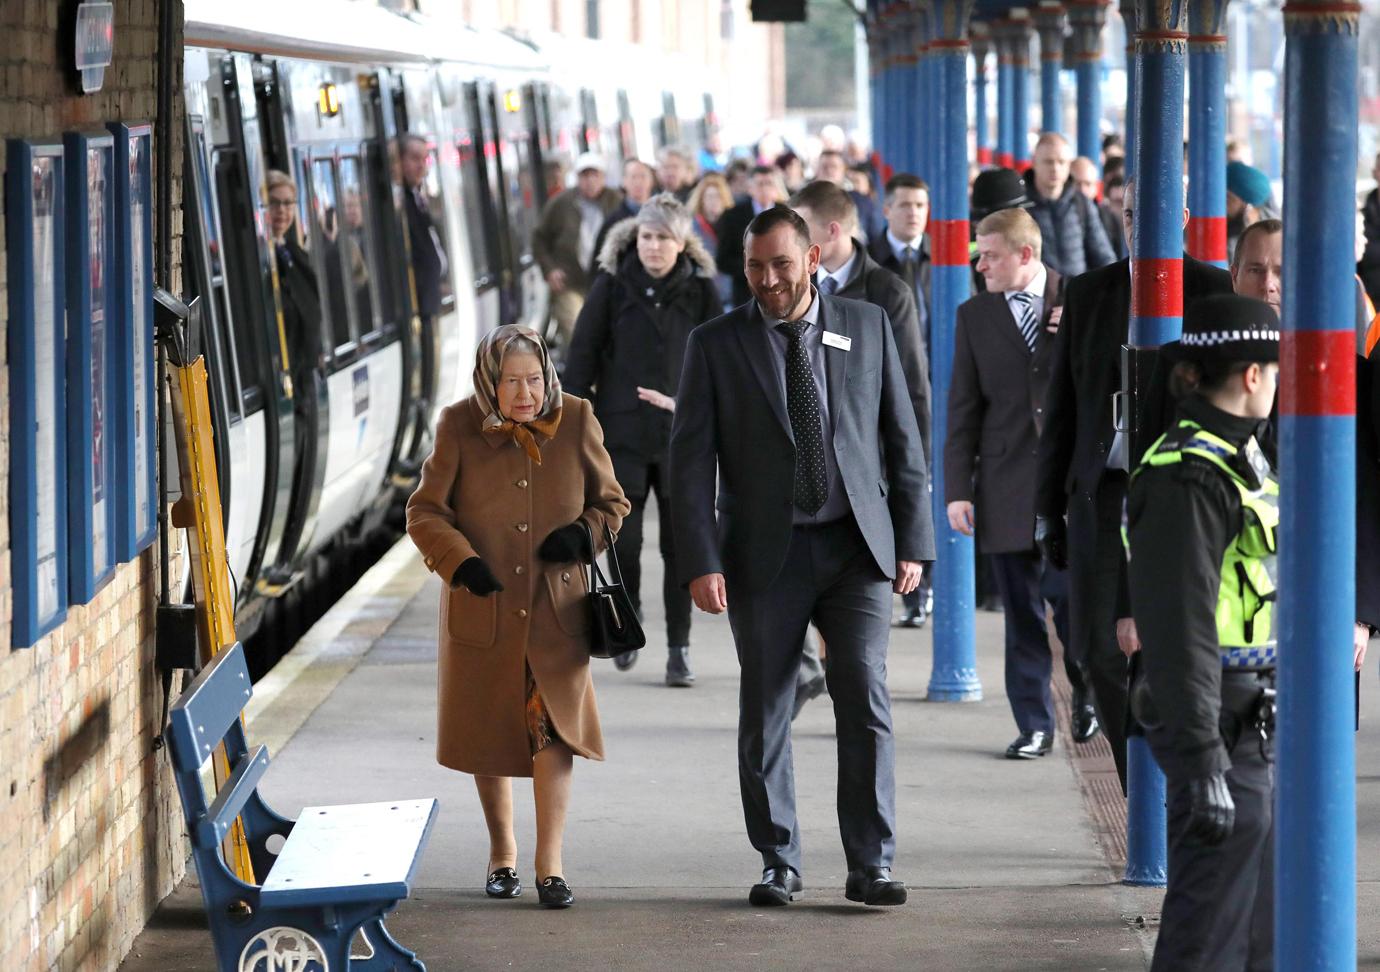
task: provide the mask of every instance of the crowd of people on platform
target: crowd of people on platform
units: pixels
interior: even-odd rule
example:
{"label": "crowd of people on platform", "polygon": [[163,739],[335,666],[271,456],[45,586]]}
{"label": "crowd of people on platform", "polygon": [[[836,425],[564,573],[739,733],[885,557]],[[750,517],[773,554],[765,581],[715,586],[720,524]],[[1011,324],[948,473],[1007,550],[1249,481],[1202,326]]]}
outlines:
{"label": "crowd of people on platform", "polygon": [[[765,137],[750,160],[664,149],[655,166],[629,159],[614,191],[598,155],[576,160],[573,185],[547,202],[533,246],[553,295],[554,341],[510,325],[485,338],[475,368],[476,395],[448,408],[407,522],[427,562],[447,583],[442,620],[442,697],[464,714],[442,713],[441,762],[477,776],[492,840],[487,891],[498,898],[520,894],[507,776],[537,775],[539,892],[544,904],[570,904],[559,856],[572,754],[600,758],[598,719],[582,645],[580,565],[611,539],[639,615],[644,505],[657,493],[668,686],[691,687],[691,606],[728,615],[742,666],[738,760],[748,835],[765,866],[749,897],[755,905],[788,904],[804,887],[790,758],[791,720],[825,690],[835,702],[848,898],[877,906],[905,901],[905,885],[890,874],[895,828],[891,725],[884,670],[890,625],[924,625],[936,552],[930,497],[934,326],[953,327],[939,505],[953,531],[977,538],[979,603],[993,595],[1005,611],[1006,692],[1018,732],[1004,755],[1025,761],[1049,754],[1058,731],[1050,686],[1058,644],[1072,695],[1069,737],[1081,745],[1105,733],[1124,790],[1128,733],[1144,733],[1168,778],[1170,881],[1155,969],[1268,967],[1271,813],[1275,633],[1271,626],[1279,485],[1274,470],[1284,231],[1269,179],[1229,145],[1226,178],[1227,269],[1183,255],[1183,337],[1143,362],[1150,375],[1127,416],[1113,419],[1131,311],[1134,196],[1119,138],[1108,136],[1100,159],[1079,158],[1059,133],[1040,135],[1028,171],[974,168],[970,179],[972,295],[952,322],[934,320],[928,185],[912,173],[880,173],[832,132],[811,161]],[[1357,218],[1357,546],[1380,550],[1380,329],[1372,302],[1380,289],[1380,189]],[[1358,673],[1380,620],[1380,562],[1359,556],[1354,642],[1348,656]]]}

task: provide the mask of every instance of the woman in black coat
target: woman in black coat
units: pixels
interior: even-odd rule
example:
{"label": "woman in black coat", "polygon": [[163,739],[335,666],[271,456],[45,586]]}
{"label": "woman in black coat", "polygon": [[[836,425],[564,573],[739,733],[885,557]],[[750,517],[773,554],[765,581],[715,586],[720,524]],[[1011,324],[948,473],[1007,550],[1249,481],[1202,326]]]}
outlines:
{"label": "woman in black coat", "polygon": [[[671,195],[663,193],[646,202],[636,215],[612,228],[598,257],[599,271],[578,317],[562,380],[566,392],[593,400],[618,480],[632,505],[615,545],[628,593],[640,612],[640,562],[643,512],[650,491],[656,490],[664,571],[663,592],[668,638],[667,685],[687,688],[695,680],[688,663],[691,598],[676,582],[669,496],[672,485],[666,464],[672,416],[686,343],[691,329],[723,312],[714,279],[715,264],[694,232],[691,213]],[[620,671],[630,668],[637,656],[630,654],[615,659]]]}

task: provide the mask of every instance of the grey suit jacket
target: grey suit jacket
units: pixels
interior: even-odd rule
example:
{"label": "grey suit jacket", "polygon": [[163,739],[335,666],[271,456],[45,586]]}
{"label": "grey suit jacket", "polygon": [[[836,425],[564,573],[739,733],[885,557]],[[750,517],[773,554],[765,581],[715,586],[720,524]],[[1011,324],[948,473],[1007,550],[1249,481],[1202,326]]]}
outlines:
{"label": "grey suit jacket", "polygon": [[[669,448],[674,489],[671,498],[678,578],[681,585],[706,574],[723,573],[729,585],[760,591],[770,585],[782,569],[792,535],[795,449],[780,377],[776,374],[766,331],[754,300],[696,328],[689,337]],[[921,441],[890,323],[880,308],[852,300],[821,296],[820,326],[852,341],[848,351],[826,346],[826,374],[835,453],[854,517],[882,573],[894,578],[897,560],[932,561],[935,557],[934,531]]]}

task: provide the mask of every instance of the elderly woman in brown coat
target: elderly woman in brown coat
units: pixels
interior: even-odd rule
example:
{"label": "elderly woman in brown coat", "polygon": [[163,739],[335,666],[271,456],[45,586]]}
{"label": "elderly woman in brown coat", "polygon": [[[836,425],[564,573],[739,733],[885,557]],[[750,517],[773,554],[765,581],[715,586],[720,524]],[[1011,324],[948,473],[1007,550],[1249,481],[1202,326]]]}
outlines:
{"label": "elderly woman in brown coat", "polygon": [[478,348],[473,395],[444,409],[419,487],[407,504],[407,529],[426,562],[448,585],[441,599],[439,647],[438,762],[474,776],[491,840],[487,893],[494,897],[518,897],[511,777],[533,777],[537,817],[536,877],[541,904],[564,908],[574,901],[561,867],[562,841],[574,754],[601,761],[603,746],[589,665],[586,584],[580,562],[604,543],[604,528],[616,531],[629,510],[589,402],[562,393],[545,345],[535,331],[509,324],[489,333]]}

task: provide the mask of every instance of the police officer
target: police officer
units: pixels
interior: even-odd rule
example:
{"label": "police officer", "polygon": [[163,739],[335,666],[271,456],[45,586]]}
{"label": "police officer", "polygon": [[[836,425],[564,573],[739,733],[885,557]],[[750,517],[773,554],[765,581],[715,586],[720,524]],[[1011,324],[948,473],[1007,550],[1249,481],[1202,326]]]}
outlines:
{"label": "police officer", "polygon": [[1196,301],[1185,315],[1182,339],[1161,349],[1175,363],[1171,384],[1178,402],[1175,424],[1149,448],[1131,478],[1128,503],[1131,602],[1142,645],[1141,672],[1131,690],[1131,705],[1167,778],[1169,874],[1152,971],[1272,969],[1273,895],[1272,748],[1276,637],[1272,622],[1279,490],[1271,460],[1256,439],[1274,401],[1278,375],[1279,320],[1274,310],[1261,300],[1221,294]]}

